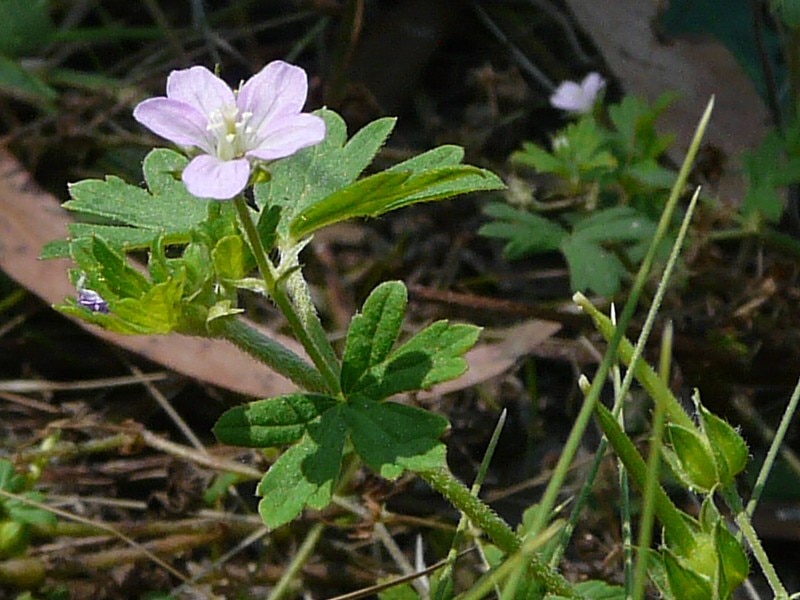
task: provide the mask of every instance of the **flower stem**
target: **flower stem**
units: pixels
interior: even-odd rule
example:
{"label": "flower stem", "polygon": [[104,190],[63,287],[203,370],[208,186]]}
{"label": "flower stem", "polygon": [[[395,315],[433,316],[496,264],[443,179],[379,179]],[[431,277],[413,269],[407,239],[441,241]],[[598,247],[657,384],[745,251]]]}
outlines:
{"label": "flower stem", "polygon": [[329,393],[336,394],[340,393],[338,366],[329,358],[335,355],[323,333],[317,332],[313,335],[303,325],[319,326],[318,320],[301,318],[286,292],[280,284],[274,267],[267,256],[259,235],[243,196],[234,197],[234,204],[237,210],[242,227],[250,245],[260,273],[270,296],[286,318],[294,334],[301,343],[324,380]]}
{"label": "flower stem", "polygon": [[[483,530],[499,548],[508,554],[518,551],[522,546],[522,541],[502,518],[497,515],[493,510],[474,495],[445,468],[418,473],[431,487],[440,493],[453,505],[469,518],[473,524]],[[534,578],[545,587],[548,592],[568,598],[577,598],[581,597],[561,574],[551,568],[536,553],[529,556],[531,572]]]}
{"label": "flower stem", "polygon": [[327,384],[318,370],[308,363],[302,358],[278,342],[263,334],[236,317],[229,316],[211,321],[209,328],[213,334],[228,340],[274,370],[308,391],[323,392],[328,390]]}

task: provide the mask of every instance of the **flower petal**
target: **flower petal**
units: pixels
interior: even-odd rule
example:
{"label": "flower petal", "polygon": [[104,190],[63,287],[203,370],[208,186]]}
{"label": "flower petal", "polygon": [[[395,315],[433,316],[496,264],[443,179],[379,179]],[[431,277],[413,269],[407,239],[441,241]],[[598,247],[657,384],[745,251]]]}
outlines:
{"label": "flower petal", "polygon": [[232,198],[243,191],[247,184],[250,172],[250,165],[246,159],[223,161],[214,156],[206,155],[200,155],[193,159],[183,171],[182,178],[191,194],[200,198],[209,198],[219,200],[227,200]]}
{"label": "flower petal", "polygon": [[325,138],[326,129],[324,120],[318,116],[306,113],[302,113],[281,120],[275,123],[276,128],[269,130],[259,146],[247,152],[247,156],[251,156],[264,160],[271,160],[291,155],[301,149],[317,144]]}
{"label": "flower petal", "polygon": [[606,85],[605,79],[599,74],[595,72],[591,72],[581,81],[581,87],[585,96],[591,99],[593,104],[599,93]]}
{"label": "flower petal", "polygon": [[237,105],[241,113],[251,113],[252,115],[248,125],[261,134],[273,122],[282,117],[299,113],[305,104],[308,87],[306,73],[302,68],[294,66],[282,61],[273,61],[265,66],[262,70],[247,81],[238,92]]}
{"label": "flower petal", "polygon": [[172,71],[167,80],[167,97],[176,100],[183,102],[193,107],[207,117],[217,110],[225,106],[235,106],[235,97],[229,86],[205,67],[196,66],[188,69]]}
{"label": "flower petal", "polygon": [[572,81],[564,81],[558,87],[555,92],[550,98],[550,104],[554,107],[563,110],[578,112],[584,111],[584,104],[583,91],[580,85]]}
{"label": "flower petal", "polygon": [[207,152],[211,151],[213,145],[206,127],[206,118],[191,106],[182,102],[162,97],[157,97],[140,102],[134,110],[133,115],[136,120],[156,134],[180,146],[197,147]]}

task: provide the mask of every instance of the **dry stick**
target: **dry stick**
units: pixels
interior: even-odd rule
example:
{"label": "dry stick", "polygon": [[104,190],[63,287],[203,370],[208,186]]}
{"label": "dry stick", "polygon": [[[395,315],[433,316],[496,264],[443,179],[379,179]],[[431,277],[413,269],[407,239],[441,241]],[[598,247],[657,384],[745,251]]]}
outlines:
{"label": "dry stick", "polygon": [[[164,395],[149,381],[142,380],[142,383],[150,394],[191,444],[199,451],[205,454],[209,454],[207,450],[185,421],[177,412]],[[141,370],[133,365],[129,365],[130,370],[139,378],[143,375]]]}
{"label": "dry stick", "polygon": [[233,548],[224,554],[205,568],[193,574],[189,581],[173,589],[170,596],[177,596],[183,592],[187,591],[191,583],[195,583],[207,575],[216,570],[237,554],[262,538],[269,534],[269,529],[263,526],[258,529],[249,535]]}
{"label": "dry stick", "polygon": [[217,458],[210,455],[167,440],[156,435],[143,428],[138,434],[139,438],[148,446],[185,460],[220,471],[233,473],[252,480],[260,479],[263,475],[262,471],[235,462]]}
{"label": "dry stick", "polygon": [[[411,576],[416,574],[415,570],[392,537],[385,525],[379,521],[375,521],[373,527],[378,538],[400,569],[404,576]],[[370,518],[369,512],[362,507],[346,498],[335,495],[332,502],[361,518],[367,520]],[[413,586],[422,599],[425,597],[429,591],[420,580],[415,577],[412,581]]]}
{"label": "dry stick", "polygon": [[51,513],[67,519],[95,527],[100,530],[110,534],[136,549],[155,563],[183,582],[187,581],[186,577],[170,565],[158,557],[145,547],[122,533],[112,526],[81,517],[72,513],[44,504],[23,496],[7,492],[7,491],[0,489],[0,496],[10,499],[16,500],[22,503]]}
{"label": "dry stick", "polygon": [[29,380],[12,380],[0,381],[0,392],[14,392],[18,393],[59,391],[72,390],[87,390],[140,384],[144,382],[160,381],[167,379],[171,376],[169,372],[156,372],[135,376],[128,376],[108,378],[100,378],[91,380],[71,382],[60,382]]}

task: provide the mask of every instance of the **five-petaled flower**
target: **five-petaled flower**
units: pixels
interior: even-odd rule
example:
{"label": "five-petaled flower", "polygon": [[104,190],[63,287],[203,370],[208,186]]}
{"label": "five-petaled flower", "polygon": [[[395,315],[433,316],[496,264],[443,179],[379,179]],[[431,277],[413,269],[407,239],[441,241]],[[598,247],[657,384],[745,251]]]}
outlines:
{"label": "five-petaled flower", "polygon": [[136,120],[158,135],[184,148],[194,156],[183,172],[182,178],[190,193],[198,197],[222,200],[230,199],[245,190],[254,163],[286,157],[303,148],[317,144],[325,138],[325,123],[319,116],[301,112],[306,99],[308,86],[305,70],[281,61],[275,61],[268,64],[235,91],[205,67],[198,66],[172,72],[168,77],[165,97],[151,98],[140,103],[132,113]]}
{"label": "five-petaled flower", "polygon": [[604,89],[606,82],[597,72],[590,72],[580,83],[569,81],[562,82],[550,98],[550,103],[553,107],[573,113],[587,113],[591,111],[599,93]]}

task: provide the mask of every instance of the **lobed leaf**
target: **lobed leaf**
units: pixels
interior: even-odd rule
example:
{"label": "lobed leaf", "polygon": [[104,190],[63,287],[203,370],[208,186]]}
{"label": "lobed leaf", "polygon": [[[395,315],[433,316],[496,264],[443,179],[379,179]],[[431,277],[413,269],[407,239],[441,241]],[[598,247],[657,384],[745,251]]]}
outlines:
{"label": "lobed leaf", "polygon": [[422,471],[444,467],[445,449],[439,438],[448,426],[447,420],[442,417],[421,409],[391,402],[382,403],[366,400],[358,400],[344,405],[344,417],[350,429],[350,438],[356,452],[368,466],[385,478],[394,479],[400,476],[405,470]]}
{"label": "lobed leaf", "polygon": [[[149,190],[129,184],[114,176],[109,176],[102,180],[86,180],[71,184],[69,188],[71,199],[64,203],[64,207],[93,222],[89,223],[73,223],[67,227],[72,240],[99,235],[116,248],[128,250],[147,247],[157,235],[162,234],[168,243],[181,243],[188,242],[191,230],[206,218],[208,202],[192,196],[177,176],[187,164],[188,158],[171,150],[160,148],[150,152],[144,160],[143,169]],[[45,247],[44,255],[49,258],[64,256],[65,245],[56,243]]]}
{"label": "lobed leaf", "polygon": [[269,168],[270,180],[254,185],[254,195],[259,208],[278,206],[284,210],[278,230],[283,235],[288,235],[288,224],[299,212],[354,181],[372,160],[394,127],[396,118],[384,118],[371,122],[358,132],[346,143],[346,126],[341,117],[332,111],[323,109],[315,113],[325,120],[327,130],[325,139],[320,143],[271,164]]}
{"label": "lobed leaf", "polygon": [[298,516],[306,506],[320,510],[329,504],[341,467],[344,445],[347,435],[347,427],[342,415],[341,407],[336,407],[324,412],[318,421],[310,425],[300,442],[291,447],[271,466],[258,485],[257,494],[263,498],[259,504],[259,512],[264,523],[272,529],[289,522]]}
{"label": "lobed leaf", "polygon": [[344,392],[350,391],[367,369],[383,361],[388,355],[397,339],[405,312],[407,301],[406,287],[400,281],[389,281],[381,284],[374,289],[365,302],[361,312],[353,317],[347,334],[341,374],[341,384]]}
{"label": "lobed leaf", "polygon": [[222,414],[212,429],[219,442],[237,446],[267,448],[298,442],[306,432],[310,424],[321,417],[325,412],[337,405],[337,401],[331,397],[315,394],[296,393],[252,402],[231,409]]}
{"label": "lobed leaf", "polygon": [[368,177],[341,189],[302,210],[290,221],[289,232],[294,239],[302,238],[323,227],[353,218],[373,217],[417,203],[441,199],[475,191],[500,189],[505,186],[494,173],[466,165],[455,165],[431,169],[418,173],[411,170],[389,170]]}
{"label": "lobed leaf", "polygon": [[446,319],[434,323],[421,331],[393,352],[381,363],[369,369],[351,391],[351,396],[356,395],[373,400],[379,400],[397,393],[426,389],[438,383],[454,379],[467,371],[467,364],[462,355],[474,345],[480,333],[480,328],[472,325],[459,324],[451,325]]}

